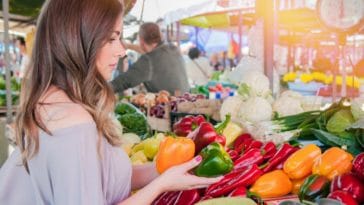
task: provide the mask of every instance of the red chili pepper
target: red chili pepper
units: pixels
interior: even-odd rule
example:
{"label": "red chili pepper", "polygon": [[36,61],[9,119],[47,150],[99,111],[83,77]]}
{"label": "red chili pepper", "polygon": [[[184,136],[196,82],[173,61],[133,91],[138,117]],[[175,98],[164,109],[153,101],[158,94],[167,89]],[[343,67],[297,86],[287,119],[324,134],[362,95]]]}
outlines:
{"label": "red chili pepper", "polygon": [[353,161],[353,167],[352,169],[355,174],[364,182],[364,153],[359,153],[361,154],[357,155]]}
{"label": "red chili pepper", "polygon": [[228,152],[226,152],[230,155],[230,159],[231,158],[233,162],[237,159],[238,159],[239,155],[237,151],[233,150],[228,150]]}
{"label": "red chili pepper", "polygon": [[342,191],[338,190],[333,192],[328,195],[328,198],[335,199],[341,202],[345,205],[358,205],[358,204],[355,200],[351,195],[351,194],[345,191]]}
{"label": "red chili pepper", "polygon": [[244,148],[244,150],[248,147],[248,143],[246,142],[252,142],[253,140],[252,136],[250,134],[246,133],[244,134],[243,134],[238,137],[237,138],[234,142],[234,150],[238,152],[240,154]]}
{"label": "red chili pepper", "polygon": [[177,122],[173,125],[173,129],[174,133],[180,136],[186,136],[200,125],[201,123],[206,121],[204,117],[201,115],[197,115],[199,116],[188,116],[184,117]]}
{"label": "red chili pepper", "polygon": [[209,187],[205,193],[213,197],[216,197],[224,195],[230,192],[236,188],[242,186],[249,186],[253,184],[263,173],[258,167],[257,165],[252,165],[236,176],[225,183],[221,184],[215,188],[216,187],[212,188]]}
{"label": "red chili pepper", "polygon": [[207,195],[203,196],[200,200],[200,201],[209,200],[207,199],[211,199],[214,197]]}
{"label": "red chili pepper", "polygon": [[153,201],[152,205],[173,205],[177,198],[180,193],[180,191],[174,191],[172,192],[165,192],[160,195]]}
{"label": "red chili pepper", "polygon": [[175,205],[192,205],[200,200],[200,195],[197,189],[192,189],[194,190],[187,190],[181,191],[176,200],[174,204]]}
{"label": "red chili pepper", "polygon": [[264,160],[268,160],[274,156],[277,151],[276,145],[272,142],[270,141],[266,143],[262,148],[262,149],[264,152]]}
{"label": "red chili pepper", "polygon": [[263,142],[257,140],[253,140],[249,145],[244,151],[245,152],[249,151],[251,149],[256,148],[260,149],[263,145]]}
{"label": "red chili pepper", "polygon": [[199,127],[188,135],[188,137],[194,140],[196,148],[196,152],[194,153],[199,153],[203,148],[210,144],[214,142],[217,142],[221,144],[221,145],[225,145],[226,140],[224,136],[218,134],[212,124],[207,122],[202,122]]}
{"label": "red chili pepper", "polygon": [[246,197],[247,195],[247,190],[245,186],[242,186],[238,187],[231,192],[228,196],[230,197],[239,196]]}
{"label": "red chili pepper", "polygon": [[263,172],[266,173],[275,169],[279,164],[284,163],[285,160],[293,153],[299,149],[287,143],[284,143],[272,158],[270,159],[269,160],[266,165],[263,169]]}
{"label": "red chili pepper", "polygon": [[364,202],[364,185],[354,174],[350,173],[346,173],[346,174],[341,175],[334,178],[331,184],[331,188],[330,191],[333,192],[337,190],[340,190],[345,191],[351,194],[356,201],[360,204],[360,203]]}
{"label": "red chili pepper", "polygon": [[220,186],[228,182],[232,179],[234,178],[246,170],[246,167],[244,167],[239,169],[233,170],[229,173],[223,176],[223,178],[218,182],[209,186],[206,190],[205,193],[210,192],[210,191],[215,189]]}
{"label": "red chili pepper", "polygon": [[263,154],[261,150],[257,148],[253,148],[244,153],[244,154],[234,161],[234,169],[236,169],[248,166],[255,164],[260,165],[264,160]]}

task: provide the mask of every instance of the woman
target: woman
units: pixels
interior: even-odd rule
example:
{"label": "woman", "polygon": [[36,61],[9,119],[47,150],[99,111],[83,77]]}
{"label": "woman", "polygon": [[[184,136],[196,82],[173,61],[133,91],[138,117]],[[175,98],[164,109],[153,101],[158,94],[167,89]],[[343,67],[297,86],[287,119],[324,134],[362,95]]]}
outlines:
{"label": "woman", "polygon": [[132,168],[127,155],[119,147],[117,130],[110,117],[113,110],[115,101],[113,92],[107,82],[110,78],[119,58],[126,54],[120,42],[122,23],[122,6],[118,0],[50,0],[45,3],[40,14],[31,62],[24,81],[20,107],[16,120],[17,149],[3,166],[0,172],[0,204],[92,204],[149,204],[163,191],[198,188],[217,182],[219,178],[201,178],[188,174],[188,171],[199,164],[201,157],[196,158],[184,164],[171,168],[133,195],[129,197],[132,184]]}

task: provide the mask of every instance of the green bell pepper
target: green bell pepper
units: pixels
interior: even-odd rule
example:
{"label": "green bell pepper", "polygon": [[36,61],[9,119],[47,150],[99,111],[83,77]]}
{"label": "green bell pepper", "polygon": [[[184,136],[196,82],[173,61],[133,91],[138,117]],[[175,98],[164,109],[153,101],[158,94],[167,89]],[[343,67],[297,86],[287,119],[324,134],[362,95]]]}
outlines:
{"label": "green bell pepper", "polygon": [[326,177],[315,174],[313,174],[306,178],[302,185],[301,185],[298,196],[301,202],[306,201],[316,201],[317,199],[326,197],[329,194],[330,190],[330,181]]}
{"label": "green bell pepper", "polygon": [[201,151],[200,154],[203,158],[201,163],[197,167],[195,170],[195,174],[198,176],[209,177],[214,177],[216,176],[225,174],[229,172],[233,169],[233,163],[228,153],[227,153],[222,145],[216,142],[210,144]]}

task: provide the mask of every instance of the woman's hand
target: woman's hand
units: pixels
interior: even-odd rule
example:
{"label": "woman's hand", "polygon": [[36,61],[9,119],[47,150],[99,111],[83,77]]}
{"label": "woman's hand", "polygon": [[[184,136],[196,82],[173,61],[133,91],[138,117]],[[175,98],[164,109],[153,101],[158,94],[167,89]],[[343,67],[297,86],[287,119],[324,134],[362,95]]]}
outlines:
{"label": "woman's hand", "polygon": [[222,177],[210,178],[198,177],[188,173],[188,171],[200,164],[202,160],[202,156],[198,156],[193,159],[183,164],[172,167],[166,171],[146,186],[127,199],[117,205],[135,205],[133,204],[144,205],[151,204],[158,196],[160,194],[167,191],[184,190],[189,189],[202,188],[219,181],[223,178]]}
{"label": "woman's hand", "polygon": [[201,163],[202,159],[202,156],[198,156],[193,159],[183,164],[172,167],[166,171],[154,181],[161,187],[163,192],[166,191],[184,190],[191,189],[207,187],[209,185],[220,181],[223,177],[210,178],[200,177],[190,174],[189,171]]}

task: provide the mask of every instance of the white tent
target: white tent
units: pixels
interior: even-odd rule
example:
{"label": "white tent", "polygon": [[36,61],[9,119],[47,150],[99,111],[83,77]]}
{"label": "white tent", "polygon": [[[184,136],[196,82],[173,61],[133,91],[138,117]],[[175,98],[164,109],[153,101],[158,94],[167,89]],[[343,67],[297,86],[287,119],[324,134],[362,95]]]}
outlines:
{"label": "white tent", "polygon": [[159,19],[164,18],[165,15],[169,12],[174,12],[178,10],[182,10],[194,6],[198,5],[200,7],[205,7],[217,0],[198,0],[200,1],[192,0],[138,0],[137,1],[135,5],[132,9],[129,14],[135,16],[139,20],[141,20],[145,22],[155,22]]}

